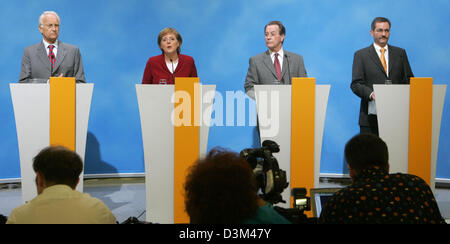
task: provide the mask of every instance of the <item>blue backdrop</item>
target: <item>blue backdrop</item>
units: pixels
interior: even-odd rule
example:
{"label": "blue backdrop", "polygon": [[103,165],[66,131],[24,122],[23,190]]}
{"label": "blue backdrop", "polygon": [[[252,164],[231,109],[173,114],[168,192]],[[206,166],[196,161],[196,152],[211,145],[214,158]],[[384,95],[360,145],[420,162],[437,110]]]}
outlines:
{"label": "blue backdrop", "polygon": [[[390,18],[392,25],[390,43],[406,49],[415,77],[433,77],[436,84],[449,84],[450,72],[450,29],[450,2],[446,0],[423,1],[399,0],[360,1],[354,0],[293,1],[289,0],[224,1],[185,1],[93,0],[71,1],[65,0],[17,1],[2,1],[0,12],[0,25],[3,32],[0,38],[0,86],[0,179],[20,178],[20,170],[16,131],[9,87],[9,83],[18,81],[23,48],[42,40],[38,27],[38,17],[44,10],[53,10],[59,13],[61,20],[60,40],[76,45],[81,49],[87,81],[95,84],[90,116],[85,168],[85,174],[118,173],[142,173],[144,168],[141,131],[135,85],[141,81],[146,62],[149,57],[160,54],[156,41],[159,31],[168,26],[176,28],[183,37],[182,53],[195,57],[199,77],[203,84],[216,84],[219,92],[243,90],[243,85],[247,71],[249,58],[266,50],[263,31],[264,25],[271,20],[281,20],[287,27],[284,49],[303,55],[308,75],[316,78],[318,84],[331,84],[331,88],[324,134],[321,173],[345,173],[343,158],[343,149],[345,142],[359,131],[358,123],[359,99],[350,90],[352,62],[354,52],[371,44],[373,40],[369,34],[370,23],[374,17],[383,16]],[[236,151],[257,145],[254,126],[239,126],[215,126],[210,129],[208,149],[220,146]],[[447,97],[443,113],[438,160],[437,178],[450,178],[450,105]]]}

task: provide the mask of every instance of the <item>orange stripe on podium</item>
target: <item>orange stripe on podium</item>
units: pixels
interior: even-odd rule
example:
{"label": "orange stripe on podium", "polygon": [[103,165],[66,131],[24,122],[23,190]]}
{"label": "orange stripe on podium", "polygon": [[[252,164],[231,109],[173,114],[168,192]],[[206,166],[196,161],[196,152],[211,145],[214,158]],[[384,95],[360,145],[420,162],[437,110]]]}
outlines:
{"label": "orange stripe on podium", "polygon": [[200,88],[199,87],[199,78],[181,78],[177,77],[175,85],[174,136],[174,194],[174,223],[189,223],[189,218],[185,210],[184,185],[188,169],[199,157],[199,135],[200,131],[199,126],[199,121],[200,117],[198,112],[200,108],[199,99]]}
{"label": "orange stripe on podium", "polygon": [[50,80],[50,145],[57,145],[66,147],[71,150],[75,151],[76,149],[75,143],[76,139],[76,89],[75,78],[71,77],[51,77]]}
{"label": "orange stripe on podium", "polygon": [[429,184],[431,183],[431,150],[432,128],[432,108],[433,86],[433,78],[411,78],[410,87],[410,108],[409,141],[409,152],[408,173],[419,176]]}
{"label": "orange stripe on podium", "polygon": [[[291,188],[302,187],[306,188],[309,193],[309,189],[314,188],[314,155],[315,109],[315,78],[293,78],[292,83],[291,121]],[[292,205],[292,198],[291,200],[291,207]]]}

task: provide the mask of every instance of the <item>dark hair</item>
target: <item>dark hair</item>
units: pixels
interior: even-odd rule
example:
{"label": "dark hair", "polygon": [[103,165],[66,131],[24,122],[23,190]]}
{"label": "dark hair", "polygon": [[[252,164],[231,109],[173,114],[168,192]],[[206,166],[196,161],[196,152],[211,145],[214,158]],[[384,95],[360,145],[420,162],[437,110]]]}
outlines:
{"label": "dark hair", "polygon": [[48,185],[62,184],[70,186],[71,188],[75,188],[83,168],[82,160],[81,159],[76,152],[74,152],[64,147],[60,146],[52,146],[43,149],[34,157],[33,162],[33,168],[36,173],[39,172],[44,178]]}
{"label": "dark hair", "polygon": [[390,20],[384,17],[377,17],[372,21],[371,26],[371,30],[375,30],[375,27],[376,23],[384,22],[388,22],[389,24],[389,28],[391,28],[391,22],[389,21]]}
{"label": "dark hair", "polygon": [[285,35],[286,31],[284,25],[279,21],[270,21],[269,23],[265,25],[264,30],[265,33],[267,26],[272,25],[278,25],[279,29],[279,35]]}
{"label": "dark hair", "polygon": [[373,166],[379,166],[381,169],[388,170],[388,162],[389,158],[387,145],[382,139],[375,135],[371,134],[360,134],[355,136],[346,143],[345,150],[345,158],[349,166],[358,173],[365,169],[369,168]]}
{"label": "dark hair", "polygon": [[202,224],[219,224],[242,223],[242,221],[256,214],[258,208],[257,199],[257,184],[252,169],[248,163],[236,153],[215,148],[209,152],[205,159],[199,160],[191,167],[185,183],[185,206],[191,223]]}

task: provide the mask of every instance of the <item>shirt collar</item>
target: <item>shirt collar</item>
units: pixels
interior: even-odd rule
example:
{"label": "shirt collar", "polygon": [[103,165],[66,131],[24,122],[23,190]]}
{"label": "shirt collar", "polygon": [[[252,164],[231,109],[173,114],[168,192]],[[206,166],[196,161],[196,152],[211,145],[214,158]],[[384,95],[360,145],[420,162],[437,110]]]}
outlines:
{"label": "shirt collar", "polygon": [[47,50],[49,45],[54,45],[54,48],[58,48],[59,41],[57,40],[56,39],[55,43],[51,44],[45,41],[45,39],[43,39],[44,46]]}
{"label": "shirt collar", "polygon": [[[373,45],[376,51],[380,53],[382,51],[379,49],[383,48],[381,47],[374,42]],[[387,43],[385,47],[384,47],[387,53],[388,51],[388,45]]]}
{"label": "shirt collar", "polygon": [[[284,57],[284,51],[282,47],[277,53],[279,54],[278,57]],[[272,59],[273,58],[275,54],[275,52],[272,52],[269,48],[269,52]]]}

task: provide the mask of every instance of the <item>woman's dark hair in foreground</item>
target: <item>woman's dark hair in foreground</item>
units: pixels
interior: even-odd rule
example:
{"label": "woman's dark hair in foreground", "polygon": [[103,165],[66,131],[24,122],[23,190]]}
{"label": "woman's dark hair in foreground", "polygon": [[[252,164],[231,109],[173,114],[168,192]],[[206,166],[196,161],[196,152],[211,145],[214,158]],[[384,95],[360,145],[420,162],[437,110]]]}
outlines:
{"label": "woman's dark hair in foreground", "polygon": [[258,208],[257,199],[257,184],[252,169],[248,163],[236,153],[215,148],[203,159],[198,160],[190,169],[185,185],[185,206],[191,223],[202,224],[221,224],[240,223],[244,220],[256,214]]}

